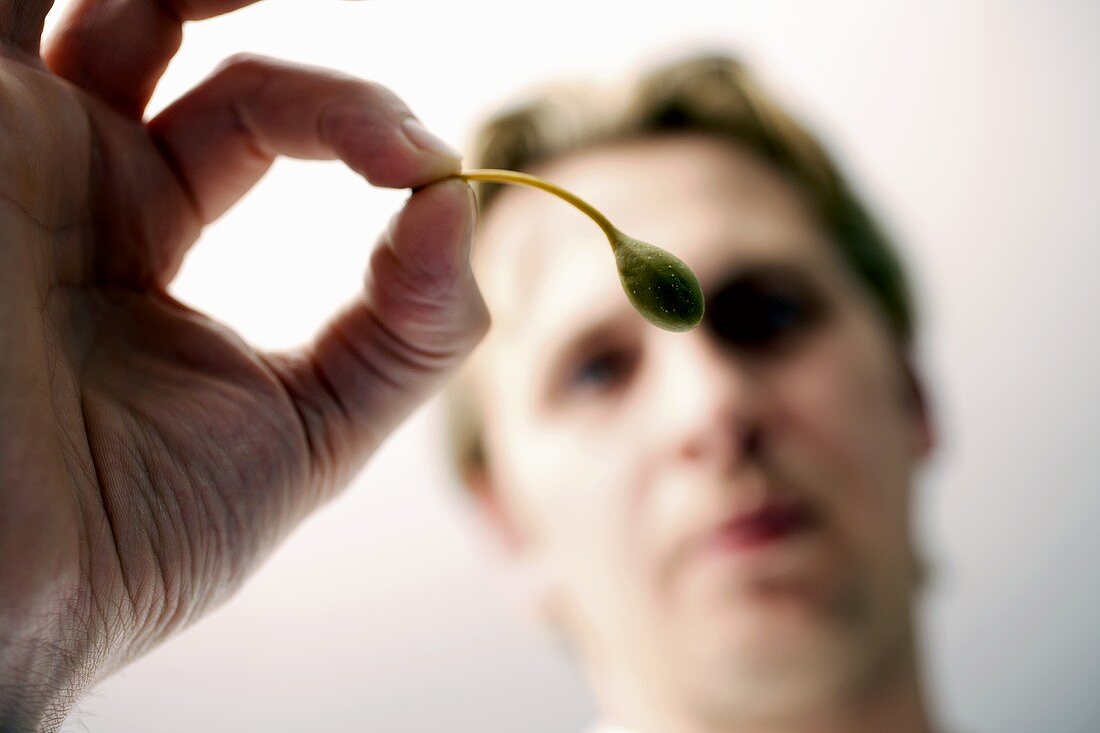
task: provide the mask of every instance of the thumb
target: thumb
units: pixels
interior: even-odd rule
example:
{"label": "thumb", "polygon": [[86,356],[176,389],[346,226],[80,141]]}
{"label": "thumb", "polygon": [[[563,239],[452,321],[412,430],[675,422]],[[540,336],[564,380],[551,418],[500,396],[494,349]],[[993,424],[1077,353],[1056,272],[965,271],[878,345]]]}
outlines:
{"label": "thumb", "polygon": [[418,189],[390,224],[371,257],[363,293],[327,324],[312,345],[296,355],[272,355],[268,360],[283,383],[299,415],[311,457],[313,484],[326,495],[343,485],[394,428],[444,383],[488,330],[489,316],[469,265],[476,206],[472,190],[461,180],[449,179]]}

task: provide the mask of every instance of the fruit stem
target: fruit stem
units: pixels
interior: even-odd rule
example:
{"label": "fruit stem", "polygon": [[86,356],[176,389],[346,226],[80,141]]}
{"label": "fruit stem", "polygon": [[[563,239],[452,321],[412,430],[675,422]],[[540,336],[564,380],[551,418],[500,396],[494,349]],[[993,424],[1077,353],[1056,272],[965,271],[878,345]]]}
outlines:
{"label": "fruit stem", "polygon": [[552,194],[566,201],[592,219],[606,234],[614,251],[617,244],[618,231],[604,215],[590,204],[574,194],[552,183],[531,175],[514,171],[495,169],[471,169],[453,176],[468,181],[479,181],[520,185],[536,188]]}

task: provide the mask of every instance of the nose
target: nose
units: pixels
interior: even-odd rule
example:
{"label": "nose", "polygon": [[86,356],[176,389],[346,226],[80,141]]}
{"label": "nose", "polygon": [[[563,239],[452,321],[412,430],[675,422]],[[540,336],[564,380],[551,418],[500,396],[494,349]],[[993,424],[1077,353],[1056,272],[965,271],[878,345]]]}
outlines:
{"label": "nose", "polygon": [[664,449],[672,452],[677,460],[712,463],[718,470],[731,471],[759,448],[762,434],[762,386],[757,375],[746,365],[722,353],[699,332],[687,334],[668,334],[672,343],[663,344],[653,417],[656,431],[664,434],[660,441]]}

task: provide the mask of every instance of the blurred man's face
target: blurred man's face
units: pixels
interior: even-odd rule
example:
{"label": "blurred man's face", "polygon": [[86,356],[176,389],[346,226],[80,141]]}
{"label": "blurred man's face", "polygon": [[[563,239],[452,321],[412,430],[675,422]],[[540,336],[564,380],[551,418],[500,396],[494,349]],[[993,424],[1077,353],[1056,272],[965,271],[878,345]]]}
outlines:
{"label": "blurred man's face", "polygon": [[542,579],[547,607],[577,646],[606,705],[629,707],[637,697],[665,710],[684,706],[721,720],[790,716],[866,688],[905,656],[910,634],[909,607],[916,573],[909,549],[907,511],[911,473],[929,446],[923,415],[912,401],[884,319],[825,238],[797,190],[758,160],[721,141],[689,136],[645,140],[573,154],[536,171],[596,204],[625,233],[668,249],[693,267],[708,297],[705,325],[684,335],[660,331],[632,310],[619,284],[612,254],[599,228],[563,203],[539,191],[504,190],[483,222],[475,264],[493,319],[492,331],[477,357],[475,376],[486,423],[487,482],[522,562]]}

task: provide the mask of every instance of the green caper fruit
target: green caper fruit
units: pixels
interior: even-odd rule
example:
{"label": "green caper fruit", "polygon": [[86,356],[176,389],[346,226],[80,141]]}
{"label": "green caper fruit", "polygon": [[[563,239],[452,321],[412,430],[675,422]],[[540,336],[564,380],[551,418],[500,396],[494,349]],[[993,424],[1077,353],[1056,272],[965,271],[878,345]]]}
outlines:
{"label": "green caper fruit", "polygon": [[651,323],[666,330],[680,332],[690,330],[700,323],[705,309],[704,298],[697,278],[686,264],[668,252],[658,247],[627,236],[615,228],[605,216],[586,201],[554,184],[528,174],[504,170],[479,169],[466,171],[454,177],[469,181],[481,181],[529,186],[548,192],[568,202],[591,218],[605,233],[615,255],[621,282],[630,302]]}
{"label": "green caper fruit", "polygon": [[653,324],[666,330],[678,332],[687,331],[698,325],[704,314],[704,298],[698,280],[690,268],[678,258],[663,249],[619,233],[614,249],[621,281],[629,300],[640,313]]}

